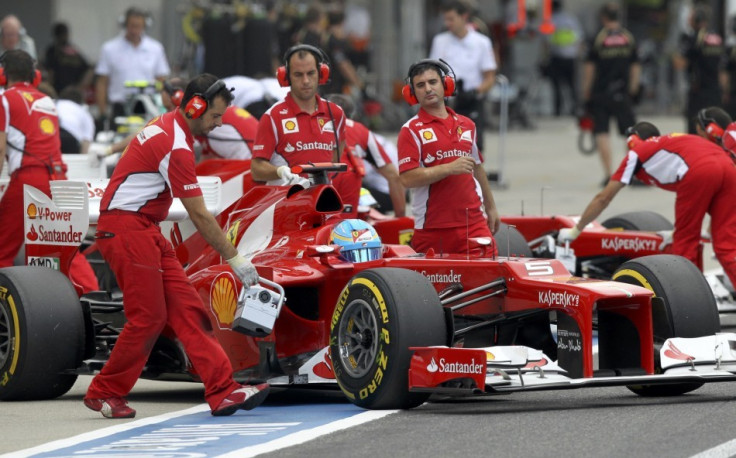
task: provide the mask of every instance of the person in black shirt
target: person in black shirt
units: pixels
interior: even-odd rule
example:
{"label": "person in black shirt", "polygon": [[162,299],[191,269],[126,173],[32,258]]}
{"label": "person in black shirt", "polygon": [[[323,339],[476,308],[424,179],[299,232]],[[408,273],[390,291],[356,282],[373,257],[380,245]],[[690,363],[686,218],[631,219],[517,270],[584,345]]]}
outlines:
{"label": "person in black shirt", "polygon": [[601,9],[600,16],[603,27],[595,36],[589,48],[584,66],[582,91],[583,100],[593,120],[595,141],[605,173],[604,186],[613,172],[609,131],[610,117],[616,117],[619,132],[622,136],[630,125],[637,124],[632,106],[632,99],[638,92],[641,69],[635,39],[629,31],[622,27],[619,21],[620,12],[617,3],[607,3]]}
{"label": "person in black shirt", "polygon": [[91,66],[80,52],[69,40],[69,29],[66,23],[58,22],[53,27],[54,42],[46,49],[44,65],[49,74],[49,79],[52,83],[55,90],[59,93],[68,86],[75,86],[79,89],[86,84],[90,84],[92,75]]}
{"label": "person in black shirt", "polygon": [[709,30],[711,11],[708,5],[698,4],[693,7],[690,17],[690,22],[693,32],[689,34],[681,34],[679,48],[673,59],[675,70],[686,70],[689,86],[684,114],[688,133],[696,134],[696,117],[699,110],[709,106],[719,106],[724,101],[722,89],[728,76],[722,71],[725,54],[723,39],[719,34]]}

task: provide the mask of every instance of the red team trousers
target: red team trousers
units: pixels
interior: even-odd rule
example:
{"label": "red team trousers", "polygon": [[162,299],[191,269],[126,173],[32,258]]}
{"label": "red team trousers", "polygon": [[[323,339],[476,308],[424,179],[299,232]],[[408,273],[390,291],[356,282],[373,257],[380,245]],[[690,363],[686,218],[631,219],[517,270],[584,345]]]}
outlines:
{"label": "red team trousers", "polygon": [[[15,258],[25,239],[24,216],[24,202],[23,185],[28,184],[44,192],[47,196],[51,195],[49,181],[50,177],[48,170],[45,166],[25,166],[15,171],[12,175],[6,191],[0,201],[0,216],[3,222],[3,229],[0,233],[0,267],[7,267],[12,266]],[[82,255],[76,254],[72,260],[70,275],[74,282],[81,286],[84,293],[95,290],[99,290],[97,279],[90,265]]]}
{"label": "red team trousers", "polygon": [[136,382],[161,331],[168,324],[181,342],[197,373],[205,385],[205,398],[213,410],[232,392],[241,386],[232,379],[232,367],[226,354],[213,335],[209,319],[199,295],[190,282],[176,256],[173,248],[154,222],[137,213],[113,210],[102,214],[98,224],[98,233],[103,234],[97,240],[100,251],[112,269],[123,292],[126,323],[107,362],[89,386],[87,398],[98,399],[126,396]]}
{"label": "red team trousers", "polygon": [[715,162],[711,164],[691,168],[677,187],[675,207],[675,231],[673,237],[672,253],[686,257],[697,265],[698,255],[698,246],[700,242],[703,218],[707,212],[711,217],[712,245],[717,258],[732,283],[736,286],[736,204],[736,168]]}

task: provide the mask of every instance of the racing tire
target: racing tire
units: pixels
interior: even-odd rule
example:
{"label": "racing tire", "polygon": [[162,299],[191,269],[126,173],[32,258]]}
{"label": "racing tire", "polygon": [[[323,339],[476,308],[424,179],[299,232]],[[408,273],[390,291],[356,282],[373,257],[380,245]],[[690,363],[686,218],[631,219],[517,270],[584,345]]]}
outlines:
{"label": "racing tire", "polygon": [[17,266],[0,269],[0,401],[53,399],[66,393],[76,381],[77,375],[70,372],[79,367],[83,359],[85,331],[82,307],[71,282],[61,272],[42,267]]}
{"label": "racing tire", "polygon": [[428,399],[429,393],[409,393],[408,379],[411,356],[410,347],[438,346],[447,344],[447,331],[444,312],[438,294],[426,277],[414,271],[397,268],[367,269],[352,278],[342,291],[331,321],[330,351],[334,372],[340,388],[353,404],[368,409],[408,409],[422,404]]}
{"label": "racing tire", "polygon": [[[620,266],[614,273],[613,280],[642,286],[654,292],[655,296],[662,299],[663,307],[653,307],[653,321],[655,361],[655,372],[661,373],[659,352],[666,339],[673,337],[697,337],[714,334],[720,331],[719,315],[715,299],[707,282],[698,268],[688,260],[680,256],[663,254],[643,257],[628,261]],[[627,386],[631,391],[642,396],[674,396],[692,391],[703,385],[702,383],[684,383],[669,385],[647,385]]]}
{"label": "racing tire", "polygon": [[606,229],[618,229],[644,231],[660,231],[673,229],[673,224],[666,218],[660,214],[652,211],[634,211],[620,214],[607,219],[601,223]]}
{"label": "racing tire", "polygon": [[530,258],[534,257],[532,251],[523,235],[516,228],[504,223],[501,223],[498,230],[494,235],[494,238],[497,245],[499,256],[513,256]]}

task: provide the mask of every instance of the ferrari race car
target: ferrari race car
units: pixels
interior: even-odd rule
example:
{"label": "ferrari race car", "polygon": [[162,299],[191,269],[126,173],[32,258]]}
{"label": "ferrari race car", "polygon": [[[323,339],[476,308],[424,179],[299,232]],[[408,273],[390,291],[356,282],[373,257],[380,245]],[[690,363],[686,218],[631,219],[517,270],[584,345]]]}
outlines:
{"label": "ferrari race car", "polygon": [[[294,171],[312,173],[315,186],[248,186],[249,172],[232,164],[201,180],[207,204],[238,251],[252,260],[264,282],[245,291],[226,263],[201,238],[176,202],[162,228],[174,245],[180,260],[206,307],[214,333],[229,356],[237,380],[264,379],[277,386],[337,385],[354,404],[370,409],[411,408],[424,402],[433,393],[462,396],[526,390],[622,385],[643,396],[687,393],[707,382],[736,380],[736,334],[719,334],[718,312],[710,289],[698,269],[678,256],[660,255],[628,260],[614,273],[615,281],[575,277],[557,260],[507,255],[514,238],[528,248],[522,236],[510,229],[506,242],[499,236],[499,256],[494,256],[490,239],[470,239],[465,254],[418,253],[407,246],[383,239],[378,255],[349,259],[332,234],[342,221],[343,202],[325,177],[342,166],[310,166]],[[31,188],[26,189],[26,257],[29,265],[0,269],[0,400],[55,398],[69,390],[78,374],[94,373],[103,366],[124,323],[123,298],[106,290],[80,296],[65,274],[80,238],[96,220],[103,182],[66,182],[52,182],[52,200]],[[141,377],[166,380],[197,380],[197,375],[170,329],[163,330]],[[376,233],[397,233],[396,220],[375,222]]]}
{"label": "ferrari race car", "polygon": [[[663,239],[663,232],[673,231],[673,224],[663,216],[653,211],[636,211],[616,215],[601,222],[593,222],[584,229],[575,241],[566,246],[559,245],[555,240],[560,229],[573,227],[578,221],[577,217],[569,216],[502,216],[503,222],[517,229],[523,236],[529,247],[527,252],[523,246],[525,241],[516,239],[514,245],[521,254],[537,257],[555,258],[563,262],[571,273],[588,278],[609,279],[613,278],[616,271],[623,263],[629,260],[656,254],[670,253],[671,246]],[[736,327],[736,291],[721,268],[705,272],[705,277],[716,300],[722,327]],[[695,266],[704,271],[705,244],[710,240],[704,238],[699,246],[699,259]]]}

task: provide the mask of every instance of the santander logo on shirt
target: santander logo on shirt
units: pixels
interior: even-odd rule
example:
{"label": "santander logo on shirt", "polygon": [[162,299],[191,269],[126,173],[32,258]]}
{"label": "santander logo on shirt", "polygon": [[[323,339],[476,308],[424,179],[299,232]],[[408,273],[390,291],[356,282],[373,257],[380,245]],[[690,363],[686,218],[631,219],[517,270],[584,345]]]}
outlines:
{"label": "santander logo on shirt", "polygon": [[450,159],[462,157],[468,157],[471,155],[467,152],[462,150],[455,149],[445,151],[439,150],[432,153],[427,154],[423,161],[426,164],[432,164],[435,160]]}

